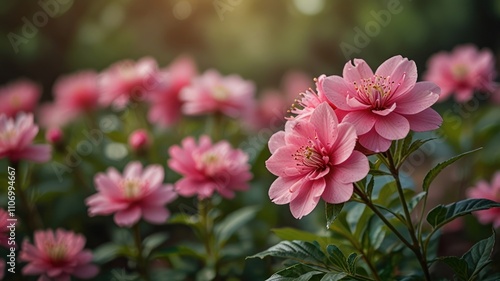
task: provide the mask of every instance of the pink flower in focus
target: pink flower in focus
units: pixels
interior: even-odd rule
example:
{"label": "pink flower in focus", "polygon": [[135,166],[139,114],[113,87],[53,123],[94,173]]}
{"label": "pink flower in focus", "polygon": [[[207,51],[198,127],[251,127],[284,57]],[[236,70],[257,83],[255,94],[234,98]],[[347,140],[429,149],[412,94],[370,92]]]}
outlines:
{"label": "pink flower in focus", "polygon": [[23,159],[41,163],[49,161],[51,158],[51,145],[43,144],[36,145],[32,144],[33,140],[36,136],[39,129],[33,122],[33,115],[21,113],[17,115],[16,119],[12,119],[8,118],[4,115],[0,115],[0,158],[9,158],[9,160],[15,162]]}
{"label": "pink flower in focus", "polygon": [[61,129],[59,128],[51,128],[46,131],[45,138],[49,143],[56,144],[61,142],[63,138],[63,133]]}
{"label": "pink flower in focus", "polygon": [[146,148],[149,144],[150,140],[149,139],[148,133],[143,129],[139,129],[137,130],[136,130],[130,134],[128,142],[131,148],[136,151],[139,150]]}
{"label": "pink flower in focus", "polygon": [[310,213],[318,203],[320,198],[330,203],[335,204],[346,202],[351,198],[353,191],[353,183],[362,179],[366,176],[369,170],[369,165],[367,157],[354,149],[357,137],[354,126],[348,123],[339,123],[333,109],[325,102],[316,107],[311,115],[310,120],[288,121],[285,126],[285,131],[280,131],[274,134],[269,141],[269,148],[272,154],[266,162],[266,166],[269,171],[278,177],[269,188],[269,195],[272,201],[277,204],[290,204],[290,209],[293,216],[298,219]]}
{"label": "pink flower in focus", "polygon": [[8,244],[8,240],[10,232],[9,228],[6,228],[9,226],[9,222],[6,220],[9,219],[9,215],[7,211],[1,208],[0,209],[0,246],[1,246],[8,249],[12,246]]}
{"label": "pink flower in focus", "polygon": [[303,93],[301,93],[299,99],[297,99],[290,112],[297,115],[287,119],[291,120],[309,120],[310,117],[315,108],[324,102],[327,102],[335,111],[336,107],[326,98],[322,86],[323,81],[326,77],[325,75],[321,75],[320,77],[316,79],[316,92],[310,88]]}
{"label": "pink flower in focus", "polygon": [[99,95],[97,80],[98,74],[93,71],[83,71],[81,72],[61,77],[56,82],[54,86],[54,94],[55,102],[59,107],[62,110],[76,114],[87,113],[97,108]]}
{"label": "pink flower in focus", "polygon": [[419,132],[437,129],[442,122],[442,118],[437,112],[430,108],[439,98],[440,89],[432,82],[417,82],[417,69],[414,62],[400,56],[394,56],[380,65],[374,74],[364,60],[354,59],[354,65],[349,62],[345,65],[343,72],[343,78],[339,76],[330,76],[323,79],[322,87],[326,96],[337,108],[336,113],[342,117],[342,122],[348,122],[354,125],[359,138],[359,143],[364,147],[375,152],[385,152],[390,146],[392,141],[405,138],[410,130]]}
{"label": "pink flower in focus", "polygon": [[33,112],[38,102],[39,98],[41,94],[41,90],[40,86],[28,80],[20,80],[11,83],[7,85],[0,89],[0,114],[4,114],[8,117],[15,117],[18,113],[23,112],[28,113]]}
{"label": "pink flower in focus", "polygon": [[214,70],[208,70],[201,76],[193,79],[191,85],[183,89],[180,94],[181,99],[184,103],[183,108],[183,112],[188,115],[200,115],[219,112],[233,118],[245,116],[251,111],[254,105],[254,94],[255,88],[253,83],[243,79],[237,75],[231,75],[224,77]]}
{"label": "pink flower in focus", "polygon": [[183,56],[172,62],[170,66],[163,70],[160,74],[163,78],[161,79],[162,83],[150,96],[151,107],[148,114],[148,118],[150,122],[162,126],[167,127],[172,125],[180,119],[181,115],[182,102],[180,99],[180,92],[182,89],[190,84],[191,80],[197,73],[196,66],[191,57]]}
{"label": "pink flower in focus", "polygon": [[146,99],[148,95],[157,90],[161,84],[161,79],[156,61],[151,58],[143,58],[136,62],[129,60],[120,61],[112,65],[102,73],[102,77],[98,80],[101,93],[99,102],[104,106],[108,106],[112,104],[121,108],[127,105],[129,101],[136,102],[142,101]]}
{"label": "pink flower in focus", "polygon": [[248,155],[239,149],[233,149],[227,141],[220,141],[213,144],[208,136],[202,136],[199,141],[199,146],[192,137],[185,138],[182,142],[182,147],[174,146],[170,147],[169,152],[170,158],[167,165],[172,169],[185,177],[175,183],[175,188],[180,195],[188,197],[189,196],[198,195],[199,199],[210,198],[214,192],[218,192],[224,198],[234,198],[234,191],[243,191],[249,188],[247,181],[251,179],[250,166],[248,163]]}
{"label": "pink flower in focus", "polygon": [[431,81],[437,84],[441,89],[441,95],[439,101],[444,100],[454,93],[455,100],[459,102],[466,102],[472,98],[475,90],[493,92],[496,88],[493,80],[495,77],[495,59],[493,54],[489,49],[484,49],[480,51],[473,45],[463,45],[455,47],[451,53],[441,52],[436,54],[429,59],[428,64],[428,71],[425,76],[425,80]]}
{"label": "pink flower in focus", "polygon": [[144,170],[140,162],[131,162],[125,168],[123,175],[119,174],[117,170],[112,167],[108,169],[106,174],[102,173],[97,174],[94,179],[96,188],[98,193],[91,196],[86,199],[86,203],[89,207],[89,216],[114,214],[114,220],[117,225],[123,227],[129,227],[135,224],[142,218],[150,223],[159,224],[164,223],[170,214],[164,205],[173,201],[177,197],[171,184],[162,184],[164,177],[164,171],[162,167],[158,165],[153,165],[147,166]]}
{"label": "pink flower in focus", "polygon": [[[467,197],[472,198],[482,198],[491,200],[496,202],[500,202],[500,172],[497,172],[493,177],[491,185],[484,181],[480,181],[473,187],[467,190]],[[490,208],[492,209],[478,211],[473,213],[478,219],[481,223],[486,224],[492,223],[495,228],[500,228],[500,208]]]}
{"label": "pink flower in focus", "polygon": [[54,233],[52,230],[40,231],[34,232],[34,245],[25,240],[22,245],[22,250],[19,255],[20,260],[28,263],[22,270],[22,275],[40,275],[39,281],[46,281],[50,280],[61,281],[65,281],[70,280],[71,276],[83,279],[90,279],[97,275],[99,268],[91,263],[93,256],[90,250],[84,250],[86,240],[84,236],[60,229],[57,229]]}

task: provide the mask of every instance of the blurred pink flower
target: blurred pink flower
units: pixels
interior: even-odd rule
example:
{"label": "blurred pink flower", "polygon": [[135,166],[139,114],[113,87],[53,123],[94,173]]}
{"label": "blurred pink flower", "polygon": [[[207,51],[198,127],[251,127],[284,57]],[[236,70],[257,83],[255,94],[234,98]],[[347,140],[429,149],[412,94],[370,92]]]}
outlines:
{"label": "blurred pink flower", "polygon": [[322,87],[327,98],[338,108],[336,112],[339,116],[343,116],[342,121],[353,124],[359,137],[359,143],[364,147],[375,152],[385,152],[390,146],[392,141],[405,138],[410,130],[419,132],[437,129],[442,122],[442,118],[437,112],[430,108],[439,98],[440,89],[432,82],[417,82],[417,69],[414,62],[400,56],[394,56],[380,65],[374,74],[365,61],[360,59],[355,59],[354,64],[346,63],[343,72],[343,78],[339,76],[330,76],[323,79]]}
{"label": "blurred pink flower", "polygon": [[76,111],[70,111],[66,110],[59,105],[54,103],[45,103],[39,106],[37,115],[39,120],[40,126],[44,128],[54,128],[56,127],[61,128],[65,126],[79,116]]}
{"label": "blurred pink flower", "polygon": [[55,102],[59,107],[60,110],[69,111],[75,114],[80,114],[89,112],[97,108],[99,95],[97,80],[98,74],[93,71],[88,70],[69,75],[60,77],[56,82],[54,86],[54,94]]}
{"label": "blurred pink flower", "polygon": [[180,119],[181,115],[182,102],[180,98],[180,93],[182,89],[190,84],[192,78],[196,75],[197,71],[195,63],[191,57],[185,56],[181,56],[175,60],[165,69],[160,74],[163,78],[161,79],[162,83],[157,90],[156,90],[149,96],[151,107],[148,114],[148,118],[150,122],[162,126],[167,127],[172,125]]}
{"label": "blurred pink flower", "polygon": [[136,130],[130,134],[128,142],[131,148],[135,151],[140,150],[146,148],[149,144],[150,140],[147,131],[143,129],[140,129]]}
{"label": "blurred pink flower", "polygon": [[46,131],[45,138],[49,143],[56,144],[61,142],[63,138],[63,133],[61,129],[59,128],[51,128]]}
{"label": "blurred pink flower", "polygon": [[425,75],[425,80],[431,81],[437,84],[441,89],[441,95],[439,100],[444,100],[450,97],[454,93],[455,100],[459,102],[466,102],[472,98],[475,90],[493,92],[496,87],[493,81],[495,77],[495,59],[493,54],[489,49],[484,49],[480,51],[473,45],[462,45],[454,48],[451,53],[441,52],[434,55],[428,60],[428,71]]}
{"label": "blurred pink flower", "polygon": [[200,115],[218,112],[234,118],[247,116],[248,112],[251,112],[254,106],[254,96],[255,88],[254,83],[243,79],[237,75],[221,76],[216,70],[209,70],[200,76],[193,79],[192,83],[181,91],[180,98],[184,103],[183,108],[183,112],[188,115]]}
{"label": "blurred pink flower", "polygon": [[136,62],[129,60],[123,60],[112,65],[102,73],[102,77],[98,80],[100,93],[100,97],[99,102],[104,106],[114,105],[121,108],[127,105],[129,101],[136,102],[144,101],[152,92],[158,90],[162,83],[157,64],[154,59],[148,57],[140,59]]}
{"label": "blurred pink flower", "polygon": [[28,113],[34,111],[39,99],[41,94],[41,90],[40,86],[33,82],[28,80],[20,80],[11,83],[1,88],[0,89],[0,114],[4,114],[8,117],[15,117],[18,113],[23,112]]}
{"label": "blurred pink flower", "polygon": [[162,167],[158,165],[151,165],[143,168],[140,162],[131,162],[126,166],[122,175],[114,168],[109,168],[106,173],[100,173],[95,176],[95,185],[98,193],[91,196],[86,199],[86,203],[89,207],[88,211],[90,216],[101,215],[109,215],[114,213],[114,220],[117,225],[123,227],[129,227],[135,224],[142,218],[150,223],[159,224],[164,223],[170,214],[164,205],[173,201],[177,197],[171,184],[163,185],[164,171]]}
{"label": "blurred pink flower", "polygon": [[297,70],[288,70],[283,76],[281,80],[281,91],[286,95],[287,105],[292,104],[298,95],[311,87],[312,77],[305,73],[301,71]]}
{"label": "blurred pink flower", "polygon": [[48,162],[51,158],[51,145],[43,144],[36,145],[32,144],[33,140],[36,136],[39,129],[33,122],[33,115],[21,113],[17,115],[16,119],[12,119],[8,118],[4,115],[0,115],[0,158],[8,158],[14,162],[24,159],[36,162]]}
{"label": "blurred pink flower", "polygon": [[301,119],[309,120],[310,117],[315,108],[324,102],[326,102],[335,110],[336,108],[326,97],[322,88],[323,81],[326,77],[325,75],[321,75],[319,78],[315,79],[316,83],[316,92],[310,88],[304,92],[300,94],[300,96],[295,102],[290,111],[294,116],[287,118],[290,120],[303,120]]}
{"label": "blurred pink flower", "polygon": [[269,188],[269,196],[275,204],[290,204],[290,209],[293,216],[298,219],[310,213],[318,203],[320,198],[330,203],[336,204],[346,202],[351,198],[353,191],[353,183],[362,179],[366,176],[369,170],[369,166],[367,157],[354,149],[356,142],[356,132],[354,126],[348,123],[339,123],[333,109],[325,101],[315,108],[309,120],[288,121],[285,126],[285,131],[280,131],[274,134],[269,141],[269,148],[272,154],[266,162],[266,166],[269,171],[278,177]]}
{"label": "blurred pink flower", "polygon": [[9,219],[9,215],[7,211],[1,208],[0,209],[0,246],[1,246],[8,249],[12,246],[8,244],[8,240],[10,232],[10,231],[7,227],[9,226],[9,222],[6,220]]}
{"label": "blurred pink flower", "polygon": [[22,275],[40,275],[39,281],[46,281],[50,280],[61,281],[68,281],[73,276],[83,279],[93,278],[99,271],[97,266],[91,264],[93,256],[90,250],[84,250],[86,240],[84,236],[60,229],[55,231],[49,230],[43,231],[39,230],[34,233],[34,245],[25,240],[22,245],[22,250],[19,255],[19,260],[29,263],[22,269]]}
{"label": "blurred pink flower", "polygon": [[208,136],[201,136],[199,142],[198,146],[192,137],[185,138],[182,142],[182,146],[174,146],[170,147],[169,152],[171,159],[168,160],[168,167],[185,177],[175,183],[175,187],[178,193],[183,196],[189,196],[198,195],[199,199],[210,198],[214,192],[218,192],[223,198],[230,198],[234,197],[234,191],[241,191],[249,189],[248,182],[252,177],[248,160],[248,156],[241,149],[233,149],[227,141],[220,141],[213,144]]}
{"label": "blurred pink flower", "polygon": [[[479,181],[476,185],[467,190],[467,197],[472,198],[482,198],[491,200],[496,202],[500,202],[500,172],[496,172],[493,178],[490,185],[485,181]],[[473,214],[476,215],[478,219],[481,223],[486,224],[492,223],[495,228],[500,228],[500,208],[491,208],[491,209],[474,212]]]}

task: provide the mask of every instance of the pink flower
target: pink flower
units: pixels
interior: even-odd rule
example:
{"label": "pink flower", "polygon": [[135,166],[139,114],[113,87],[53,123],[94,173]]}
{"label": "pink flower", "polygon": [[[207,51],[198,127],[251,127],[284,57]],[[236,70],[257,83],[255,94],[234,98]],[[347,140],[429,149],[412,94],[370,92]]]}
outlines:
{"label": "pink flower", "polygon": [[197,74],[196,66],[192,58],[186,56],[182,56],[173,61],[170,66],[160,73],[163,78],[161,79],[162,83],[150,96],[151,107],[148,114],[148,118],[150,122],[162,126],[167,127],[172,125],[180,119],[181,115],[182,102],[180,98],[180,91],[191,83],[191,79]]}
{"label": "pink flower", "polygon": [[54,103],[44,103],[39,107],[37,115],[39,119],[40,126],[44,128],[64,127],[65,126],[76,118],[78,117],[78,113],[74,111],[69,111],[63,108],[59,105]]}
{"label": "pink flower", "polygon": [[39,98],[41,94],[41,90],[40,86],[28,80],[20,80],[11,83],[7,85],[0,89],[0,114],[4,114],[8,117],[15,117],[18,113],[23,112],[28,113],[33,112],[38,102]]}
{"label": "pink flower", "polygon": [[327,102],[335,111],[336,107],[327,99],[322,87],[323,82],[326,77],[325,75],[321,75],[318,79],[315,79],[316,83],[316,92],[310,88],[303,93],[301,93],[299,98],[295,102],[290,112],[297,115],[287,119],[292,120],[300,120],[302,119],[309,120],[310,117],[315,108],[324,102]]}
{"label": "pink flower", "polygon": [[345,66],[343,72],[343,78],[339,76],[329,76],[324,79],[322,85],[325,95],[338,108],[336,112],[339,116],[343,116],[342,121],[353,124],[359,137],[359,143],[364,147],[375,152],[384,152],[390,147],[392,140],[404,139],[411,130],[419,132],[437,129],[443,121],[440,115],[429,107],[436,102],[439,97],[440,89],[432,82],[416,82],[417,76],[417,69],[414,62],[400,56],[394,56],[380,65],[374,74],[364,60],[356,59],[352,65],[349,61]]}
{"label": "pink flower", "polygon": [[44,144],[36,145],[32,144],[33,140],[36,136],[38,132],[38,127],[33,122],[33,115],[20,113],[16,119],[9,119],[4,115],[0,115],[0,158],[8,158],[14,162],[24,159],[36,162],[48,162],[51,158],[51,146]]}
{"label": "pink flower", "polygon": [[97,174],[94,179],[96,188],[98,193],[93,195],[86,199],[86,203],[89,207],[89,216],[102,215],[109,215],[114,213],[114,220],[117,225],[123,227],[129,227],[135,224],[142,218],[151,223],[158,224],[164,223],[171,213],[163,206],[177,198],[172,186],[162,184],[164,177],[164,171],[162,167],[158,165],[153,165],[147,166],[144,170],[140,162],[131,162],[125,168],[123,175],[119,174],[117,170],[112,167],[108,169],[106,174],[102,173]]}
{"label": "pink flower", "polygon": [[199,146],[192,137],[185,138],[182,142],[182,147],[176,146],[170,147],[169,154],[171,158],[168,162],[168,166],[173,170],[185,177],[175,183],[175,187],[178,193],[183,196],[189,196],[198,195],[199,199],[210,198],[214,192],[218,192],[223,198],[230,198],[234,197],[234,191],[243,191],[249,188],[247,181],[251,179],[250,166],[247,162],[249,157],[241,149],[232,149],[231,145],[226,141],[220,141],[213,144],[208,136],[202,136],[199,141]]}
{"label": "pink flower", "polygon": [[136,151],[139,150],[146,148],[149,144],[150,140],[146,130],[142,129],[138,129],[131,133],[128,141],[131,148]]}
{"label": "pink flower", "polygon": [[99,95],[97,80],[98,74],[93,71],[83,71],[81,72],[61,77],[56,82],[54,86],[54,94],[55,102],[59,107],[62,110],[76,114],[87,113],[97,108]]}
{"label": "pink flower", "polygon": [[[482,198],[491,200],[496,202],[500,202],[500,172],[496,172],[492,180],[491,185],[484,181],[479,181],[476,185],[467,190],[467,197],[472,198]],[[492,223],[495,228],[500,228],[500,208],[491,208],[491,209],[474,212],[478,219],[481,223],[486,224]]]}
{"label": "pink flower", "polygon": [[22,245],[22,250],[19,255],[20,260],[28,263],[22,270],[22,275],[40,275],[38,281],[47,281],[51,280],[60,281],[65,281],[70,280],[71,276],[83,279],[93,278],[99,272],[98,267],[90,263],[92,260],[93,256],[90,250],[84,250],[86,240],[84,236],[60,229],[54,231],[50,230],[42,231],[36,231],[34,235],[34,245],[25,240]]}
{"label": "pink flower", "polygon": [[63,133],[61,129],[59,128],[51,128],[46,131],[45,138],[49,143],[56,144],[61,142],[63,138]]}
{"label": "pink flower", "polygon": [[161,79],[156,61],[151,58],[143,58],[136,62],[129,60],[120,61],[112,65],[102,74],[99,83],[101,93],[99,102],[104,106],[108,106],[112,104],[121,108],[127,105],[129,101],[138,102],[145,100],[147,96],[160,87],[161,83]]}
{"label": "pink flower", "polygon": [[453,92],[456,101],[461,102],[466,102],[473,97],[474,90],[493,92],[496,88],[493,80],[495,76],[495,59],[493,54],[489,49],[484,49],[480,51],[473,45],[462,45],[454,48],[451,53],[440,52],[431,57],[428,62],[428,71],[425,76],[425,80],[431,81],[437,84],[441,89],[441,95],[439,100],[446,100]]}
{"label": "pink flower", "polygon": [[216,70],[208,70],[201,76],[193,79],[192,84],[182,90],[180,94],[181,100],[185,102],[183,106],[183,112],[188,115],[200,115],[219,112],[233,118],[245,116],[254,107],[254,94],[255,88],[252,82],[244,80],[239,76],[235,75],[230,75],[223,78]]}
{"label": "pink flower", "polygon": [[10,218],[8,212],[0,207],[0,246],[1,246],[8,249],[12,246],[8,244],[9,240],[10,231],[8,227],[10,223],[6,220]]}
{"label": "pink flower", "polygon": [[325,102],[316,107],[311,115],[310,120],[288,121],[285,126],[285,131],[280,131],[274,134],[269,141],[269,148],[272,154],[266,162],[266,166],[269,171],[278,177],[269,188],[269,195],[272,201],[277,204],[290,204],[290,209],[293,216],[299,219],[308,214],[315,208],[321,198],[327,202],[334,204],[346,202],[351,198],[353,191],[353,183],[362,179],[366,176],[369,170],[369,165],[367,157],[354,149],[356,142],[356,132],[354,126],[348,123],[339,123],[333,109]]}

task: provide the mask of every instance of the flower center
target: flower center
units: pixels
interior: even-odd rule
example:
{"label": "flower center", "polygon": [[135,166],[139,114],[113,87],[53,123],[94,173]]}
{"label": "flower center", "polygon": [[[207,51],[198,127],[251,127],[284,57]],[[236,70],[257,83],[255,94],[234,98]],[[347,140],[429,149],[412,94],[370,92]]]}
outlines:
{"label": "flower center", "polygon": [[325,169],[329,162],[329,157],[318,152],[313,145],[308,145],[306,146],[302,146],[297,150],[295,154],[292,155],[297,162],[297,166],[323,170]]}
{"label": "flower center", "polygon": [[124,181],[122,185],[123,191],[124,196],[129,199],[138,197],[138,196],[141,192],[143,188],[143,185],[139,181],[132,179],[128,179]]}
{"label": "flower center", "polygon": [[46,246],[46,251],[49,257],[51,258],[52,262],[56,263],[61,261],[65,259],[67,252],[67,247],[64,245],[59,244],[47,243]]}
{"label": "flower center", "polygon": [[354,87],[358,95],[362,102],[366,104],[370,104],[374,110],[382,110],[386,109],[386,102],[389,98],[392,92],[394,92],[392,89],[392,84],[394,84],[394,81],[390,81],[390,76],[384,77],[379,75],[375,75],[370,78],[361,79],[360,83],[354,82]]}
{"label": "flower center", "polygon": [[230,91],[225,87],[221,85],[216,85],[212,90],[212,95],[216,100],[220,101],[224,101],[228,99],[230,95]]}
{"label": "flower center", "polygon": [[466,77],[468,73],[468,69],[466,65],[462,64],[457,64],[453,66],[451,70],[452,74],[456,79],[461,80]]}
{"label": "flower center", "polygon": [[207,175],[212,176],[216,174],[220,169],[221,166],[223,162],[223,160],[219,155],[212,151],[209,151],[204,153],[201,157],[201,164],[202,164],[200,168],[204,170]]}

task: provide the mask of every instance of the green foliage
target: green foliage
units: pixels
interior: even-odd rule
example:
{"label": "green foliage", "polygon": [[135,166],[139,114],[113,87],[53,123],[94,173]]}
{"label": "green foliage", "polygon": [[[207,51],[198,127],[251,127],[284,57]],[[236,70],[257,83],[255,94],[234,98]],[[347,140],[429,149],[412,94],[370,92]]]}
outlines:
{"label": "green foliage", "polygon": [[326,227],[327,229],[331,227],[330,226],[336,219],[340,212],[341,212],[344,205],[344,203],[338,204],[331,204],[327,202],[325,202],[326,223]]}
{"label": "green foliage", "polygon": [[470,213],[476,211],[484,210],[495,207],[500,207],[500,203],[496,202],[486,199],[468,199],[453,203],[447,205],[439,205],[434,208],[429,212],[427,216],[427,220],[431,226],[435,229],[437,229],[456,218]]}

